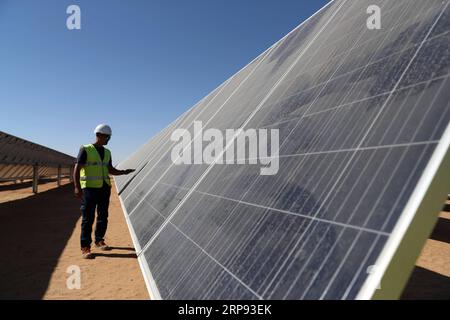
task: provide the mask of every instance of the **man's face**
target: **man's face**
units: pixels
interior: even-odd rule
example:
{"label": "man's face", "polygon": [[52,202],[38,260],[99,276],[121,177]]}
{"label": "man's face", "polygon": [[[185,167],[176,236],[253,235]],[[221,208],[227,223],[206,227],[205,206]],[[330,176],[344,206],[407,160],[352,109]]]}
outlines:
{"label": "man's face", "polygon": [[98,142],[102,145],[107,145],[109,140],[112,137],[109,135],[107,135],[99,133],[97,134]]}

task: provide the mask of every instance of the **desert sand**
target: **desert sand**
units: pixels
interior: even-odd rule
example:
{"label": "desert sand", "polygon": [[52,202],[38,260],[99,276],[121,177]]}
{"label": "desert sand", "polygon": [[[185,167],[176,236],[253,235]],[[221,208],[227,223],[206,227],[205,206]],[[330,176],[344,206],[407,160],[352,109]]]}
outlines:
{"label": "desert sand", "polygon": [[[2,255],[0,267],[0,299],[145,299],[149,298],[119,201],[115,189],[112,193],[110,205],[108,230],[105,239],[114,250],[104,252],[92,248],[96,259],[86,260],[81,258],[79,239],[81,219],[80,210],[80,200],[74,197],[72,185],[67,180],[57,189],[56,182],[51,182],[39,185],[39,193],[33,196],[30,184],[25,184],[25,188],[15,185],[0,190],[0,218],[2,222],[2,231],[0,235],[0,244]],[[66,273],[71,266],[79,266],[81,278],[80,289],[69,289],[65,283],[72,274]]]}
{"label": "desert sand", "polygon": [[[0,235],[1,260],[0,267],[0,299],[149,299],[148,295],[115,188],[111,196],[108,231],[105,238],[107,243],[113,247],[112,251],[102,252],[93,248],[96,257],[92,260],[85,260],[81,258],[79,246],[80,226],[80,200],[73,197],[73,187],[66,179],[59,189],[54,181],[39,185],[39,194],[33,195],[30,182],[0,186],[0,217],[2,224],[2,231]],[[401,299],[450,299],[450,213],[442,212],[433,233],[427,241],[417,262],[415,269]],[[81,274],[81,289],[68,289],[66,281],[72,275],[66,272],[70,266],[79,266]]]}

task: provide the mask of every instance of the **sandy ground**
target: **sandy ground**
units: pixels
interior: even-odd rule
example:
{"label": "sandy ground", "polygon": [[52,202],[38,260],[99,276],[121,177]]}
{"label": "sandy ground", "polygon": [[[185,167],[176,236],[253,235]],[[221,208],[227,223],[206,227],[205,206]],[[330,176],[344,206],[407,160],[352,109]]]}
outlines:
{"label": "sandy ground", "polygon": [[[21,183],[17,179],[17,183],[13,182],[4,182],[0,183],[0,203],[1,203],[23,199],[29,197],[33,195],[32,190],[32,184],[31,180],[26,180]],[[44,192],[50,189],[57,187],[57,185],[55,181],[51,179],[47,180],[41,181],[38,187],[38,192]],[[62,179],[64,184],[68,182],[68,179]]]}
{"label": "sandy ground", "polygon": [[[59,189],[54,181],[39,185],[39,193],[35,196],[31,191],[31,184],[27,182],[23,184],[0,185],[0,218],[2,222],[2,231],[0,235],[0,246],[2,254],[0,266],[0,299],[148,299],[147,292],[117,195],[115,189],[111,196],[109,224],[106,239],[107,243],[113,246],[113,250],[106,252],[92,249],[96,256],[94,260],[81,259],[79,247],[80,225],[81,221],[79,209],[80,201],[74,197],[72,185],[66,180]],[[450,299],[450,213],[443,212],[431,236],[427,241],[404,293],[401,299]],[[66,271],[72,266],[79,267],[81,274],[81,289],[68,289],[66,282],[74,277]]]}
{"label": "sandy ground", "polygon": [[404,291],[402,299],[443,299],[450,300],[450,212],[442,212],[439,218],[434,230],[425,245],[417,262],[415,268],[407,286]]}
{"label": "sandy ground", "polygon": [[[36,196],[31,193],[31,186],[21,189],[17,185],[9,191],[0,188],[0,218],[2,222],[2,231],[0,235],[0,242],[2,255],[0,267],[0,299],[148,299],[148,295],[117,195],[114,189],[111,199],[108,230],[105,238],[107,243],[113,247],[112,251],[103,252],[93,249],[95,260],[82,260],[79,246],[80,226],[81,222],[79,209],[80,201],[73,196],[73,186],[66,180],[61,188],[57,188],[54,181],[39,186],[39,192]],[[76,270],[78,265],[80,272],[80,289],[68,289],[66,282],[76,284],[73,273],[66,272]]]}

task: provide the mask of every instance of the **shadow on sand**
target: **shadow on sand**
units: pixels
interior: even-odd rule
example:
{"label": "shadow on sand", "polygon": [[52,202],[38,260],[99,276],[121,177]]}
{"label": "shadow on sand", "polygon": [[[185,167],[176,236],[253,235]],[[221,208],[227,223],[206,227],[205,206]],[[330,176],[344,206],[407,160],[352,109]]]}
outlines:
{"label": "shadow on sand", "polygon": [[450,278],[445,276],[423,268],[419,267],[415,267],[407,286],[404,291],[401,299],[408,300],[450,300]]}
{"label": "shadow on sand", "polygon": [[41,299],[46,291],[49,281],[60,256],[73,232],[75,226],[80,216],[80,200],[75,198],[73,194],[73,187],[71,183],[57,188],[51,189],[26,198],[0,204],[0,219],[2,227],[0,234],[1,261],[0,268],[0,299]]}
{"label": "shadow on sand", "polygon": [[450,219],[440,218],[439,218],[433,231],[430,237],[430,239],[447,243],[450,243]]}
{"label": "shadow on sand", "polygon": [[[0,192],[3,191],[10,191],[28,188],[32,189],[32,181],[28,179],[22,182],[21,182],[5,184],[0,184]],[[55,182],[58,180],[55,178],[40,178],[39,181],[39,186],[40,186],[47,183]],[[66,178],[63,178],[62,181],[67,181]]]}
{"label": "shadow on sand", "polygon": [[137,257],[138,256],[134,253],[121,254],[119,253],[93,253],[94,258],[99,257],[117,258],[131,258],[136,259]]}

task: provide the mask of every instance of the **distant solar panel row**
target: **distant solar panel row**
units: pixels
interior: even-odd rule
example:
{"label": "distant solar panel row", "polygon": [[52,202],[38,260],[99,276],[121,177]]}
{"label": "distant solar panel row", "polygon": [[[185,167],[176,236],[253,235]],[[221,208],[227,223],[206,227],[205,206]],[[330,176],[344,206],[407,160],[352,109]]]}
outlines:
{"label": "distant solar panel row", "polygon": [[[447,155],[450,114],[450,1],[369,0],[351,1],[340,0],[332,2],[266,51],[189,110],[119,166],[138,168],[133,177],[118,177],[116,181],[148,283],[155,298],[168,299],[349,299],[371,297],[376,290],[375,281],[368,281],[370,266],[380,263],[382,271],[385,258],[400,233],[396,231],[413,205],[412,197],[425,175],[433,172],[432,162],[442,162],[442,149]],[[205,129],[272,128],[280,131],[279,172],[272,176],[260,175],[259,165],[173,164],[171,157],[173,143],[169,137],[175,128],[185,128],[192,132],[194,120],[202,122]],[[381,10],[382,27],[379,31],[367,28],[367,7],[377,4]],[[443,197],[449,192],[440,187]]]}
{"label": "distant solar panel row", "polygon": [[29,179],[33,177],[33,166],[38,164],[38,176],[49,176],[58,174],[58,166],[61,166],[61,175],[66,175],[70,174],[70,168],[75,162],[75,158],[65,154],[49,148],[14,136],[0,131],[0,181],[19,179]]}

